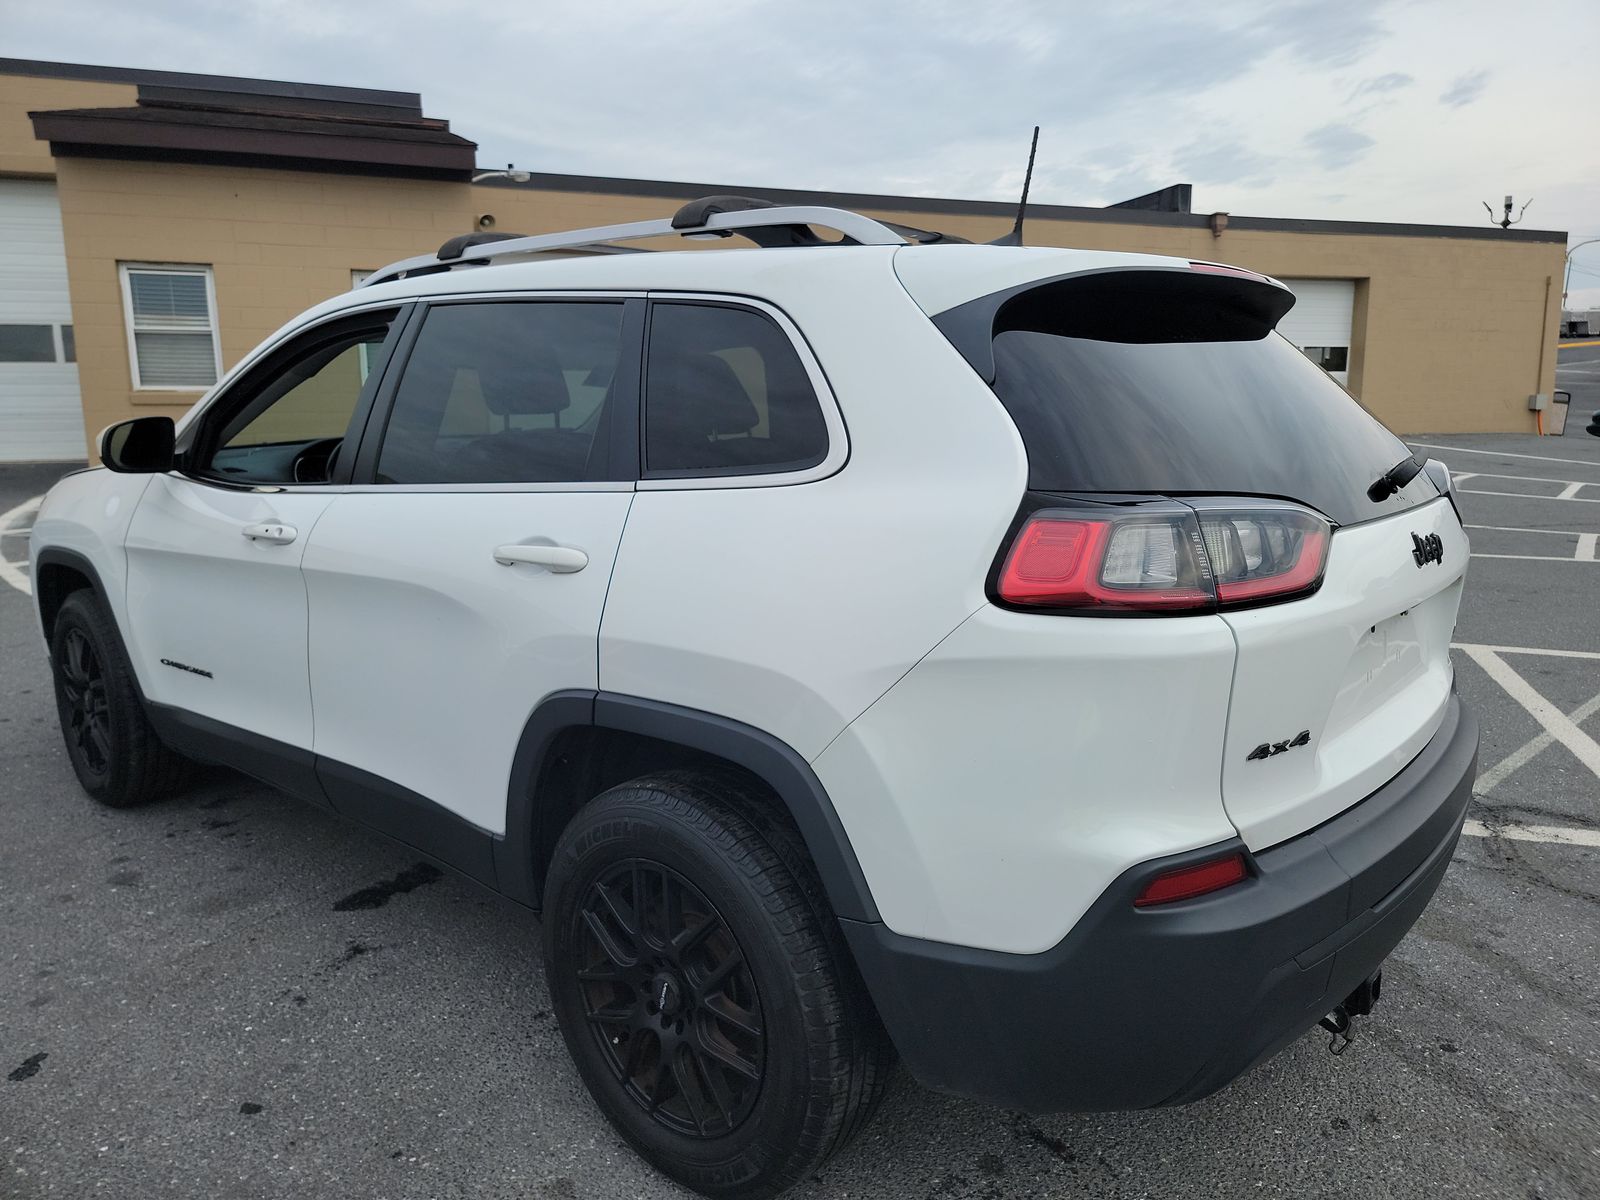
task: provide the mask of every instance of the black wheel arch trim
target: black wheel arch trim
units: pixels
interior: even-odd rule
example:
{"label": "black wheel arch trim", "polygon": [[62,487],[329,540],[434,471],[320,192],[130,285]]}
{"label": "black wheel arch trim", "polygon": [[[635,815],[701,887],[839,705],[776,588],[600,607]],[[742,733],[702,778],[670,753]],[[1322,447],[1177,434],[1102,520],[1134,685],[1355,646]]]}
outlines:
{"label": "black wheel arch trim", "polygon": [[[65,567],[87,578],[91,588],[115,624],[114,610],[110,605],[108,593],[97,569],[88,557],[76,550],[53,546],[40,549],[35,560],[36,569],[51,566]],[[35,607],[41,630],[48,641],[51,632],[45,617],[45,598],[43,589],[36,578],[34,590]]]}
{"label": "black wheel arch trim", "polygon": [[501,892],[531,907],[539,907],[543,870],[530,853],[540,832],[537,783],[556,737],[567,728],[588,726],[651,737],[721,758],[755,775],[776,793],[800,832],[837,917],[876,923],[880,918],[868,883],[831,799],[806,760],[785,742],[751,725],[713,713],[660,701],[604,691],[571,690],[550,694],[535,708],[520,739],[508,784],[506,834],[496,845],[496,863]]}

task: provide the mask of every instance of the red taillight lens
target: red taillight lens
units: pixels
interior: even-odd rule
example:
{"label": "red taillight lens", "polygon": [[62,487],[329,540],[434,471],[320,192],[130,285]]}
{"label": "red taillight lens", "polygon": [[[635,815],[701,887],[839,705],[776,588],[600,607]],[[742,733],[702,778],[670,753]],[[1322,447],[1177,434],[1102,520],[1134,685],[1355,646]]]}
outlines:
{"label": "red taillight lens", "polygon": [[1016,534],[995,580],[995,594],[1001,602],[1078,613],[1180,613],[1267,602],[1307,594],[1320,585],[1332,531],[1326,520],[1302,507],[1279,502],[1241,502],[1199,498],[1181,504],[1169,501],[1090,509],[1042,509],[1031,514]]}
{"label": "red taillight lens", "polygon": [[1214,601],[1205,572],[1198,528],[1191,513],[1184,511],[1165,514],[1094,518],[1054,511],[1033,514],[1018,533],[998,577],[996,588],[999,598],[1014,604],[1059,608],[1106,610],[1183,610],[1210,606]]}
{"label": "red taillight lens", "polygon": [[1223,858],[1163,873],[1152,879],[1133,902],[1136,907],[1146,907],[1190,899],[1217,891],[1243,881],[1249,875],[1243,853],[1235,853]]}

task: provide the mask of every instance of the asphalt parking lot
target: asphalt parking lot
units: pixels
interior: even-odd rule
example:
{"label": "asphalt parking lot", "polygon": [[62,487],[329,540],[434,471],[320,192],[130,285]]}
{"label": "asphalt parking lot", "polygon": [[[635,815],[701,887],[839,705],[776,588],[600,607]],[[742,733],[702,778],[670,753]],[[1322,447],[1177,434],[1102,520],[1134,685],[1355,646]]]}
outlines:
{"label": "asphalt parking lot", "polygon": [[[0,1197],[596,1197],[680,1195],[614,1137],[581,1088],[550,1015],[534,919],[466,882],[412,869],[416,856],[228,772],[212,771],[188,794],[137,812],[101,811],[79,792],[63,754],[23,570],[0,566],[0,1173]],[[902,1076],[867,1134],[796,1195],[811,1197],[1260,1196],[1573,1198],[1600,1196],[1600,457],[1577,401],[1565,439],[1497,435],[1417,437],[1412,444],[1456,471],[1475,552],[1455,651],[1460,690],[1483,722],[1482,773],[1468,831],[1435,902],[1386,967],[1384,1001],[1341,1057],[1315,1032],[1215,1097],[1188,1108],[1141,1113],[1031,1117],[925,1093]],[[22,559],[28,506],[56,471],[0,470],[0,561]]]}

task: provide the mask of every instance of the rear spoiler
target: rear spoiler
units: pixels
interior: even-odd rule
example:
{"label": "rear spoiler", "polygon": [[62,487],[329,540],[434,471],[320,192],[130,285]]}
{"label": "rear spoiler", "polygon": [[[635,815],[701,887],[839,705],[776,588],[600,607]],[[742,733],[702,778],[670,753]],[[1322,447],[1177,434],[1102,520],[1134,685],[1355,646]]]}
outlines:
{"label": "rear spoiler", "polygon": [[1035,280],[983,296],[936,314],[933,322],[987,384],[995,377],[993,339],[1007,331],[1029,331],[1102,341],[1143,344],[1181,342],[1261,340],[1295,304],[1294,294],[1273,279],[1240,269],[1198,262],[1182,267],[1109,268]]}

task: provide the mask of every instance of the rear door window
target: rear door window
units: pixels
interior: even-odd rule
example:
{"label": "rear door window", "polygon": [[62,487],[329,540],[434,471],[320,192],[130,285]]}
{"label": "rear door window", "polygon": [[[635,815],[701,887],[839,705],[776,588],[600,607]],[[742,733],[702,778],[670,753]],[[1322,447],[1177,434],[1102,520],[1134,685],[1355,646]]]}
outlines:
{"label": "rear door window", "polygon": [[647,354],[644,433],[646,474],[660,476],[747,474],[801,470],[824,461],[828,446],[826,426],[815,390],[788,336],[770,318],[753,310],[723,305],[659,302],[652,306]]}
{"label": "rear door window", "polygon": [[623,303],[539,301],[447,304],[434,307],[427,314],[396,391],[377,458],[376,483],[391,484],[578,482],[611,478],[609,423],[622,354]]}
{"label": "rear door window", "polygon": [[1242,284],[1187,282],[1175,289],[1158,278],[1114,292],[1099,282],[1092,297],[1077,297],[1069,281],[1019,307],[1023,315],[1012,322],[1001,308],[993,333],[994,389],[1019,428],[1028,453],[1030,488],[1040,491],[1255,495],[1289,498],[1316,508],[1339,524],[1355,524],[1421,503],[1438,494],[1424,474],[1381,503],[1368,499],[1367,486],[1409,455],[1409,449],[1293,345],[1255,319],[1229,320],[1226,290]]}

